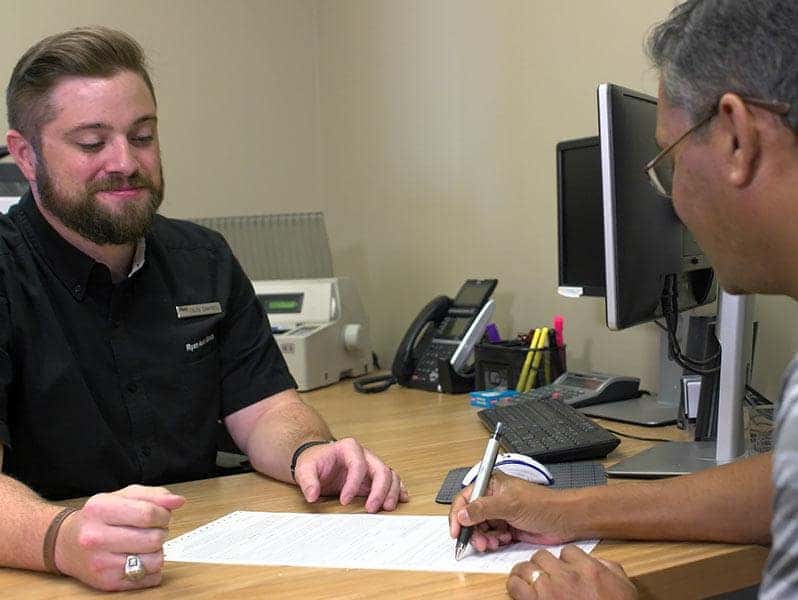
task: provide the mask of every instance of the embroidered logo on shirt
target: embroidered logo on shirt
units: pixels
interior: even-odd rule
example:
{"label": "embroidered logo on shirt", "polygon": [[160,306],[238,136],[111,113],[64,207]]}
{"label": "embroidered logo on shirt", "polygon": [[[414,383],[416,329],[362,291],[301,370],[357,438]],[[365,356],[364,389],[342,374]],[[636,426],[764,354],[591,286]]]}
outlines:
{"label": "embroidered logo on shirt", "polygon": [[185,344],[186,351],[193,352],[200,348],[206,345],[215,339],[215,335],[212,333],[201,339],[196,342],[190,343]]}

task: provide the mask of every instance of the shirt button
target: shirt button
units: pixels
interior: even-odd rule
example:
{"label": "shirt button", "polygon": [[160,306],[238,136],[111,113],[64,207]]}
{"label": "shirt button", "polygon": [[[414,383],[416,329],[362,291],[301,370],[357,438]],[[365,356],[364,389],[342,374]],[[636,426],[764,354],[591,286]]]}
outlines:
{"label": "shirt button", "polygon": [[146,446],[141,448],[141,454],[145,457],[149,457],[151,453],[151,448]]}
{"label": "shirt button", "polygon": [[132,394],[136,393],[138,389],[138,387],[135,383],[131,383],[127,385],[127,391]]}
{"label": "shirt button", "polygon": [[81,294],[82,290],[83,289],[81,285],[75,285],[73,289],[74,294],[78,295]]}

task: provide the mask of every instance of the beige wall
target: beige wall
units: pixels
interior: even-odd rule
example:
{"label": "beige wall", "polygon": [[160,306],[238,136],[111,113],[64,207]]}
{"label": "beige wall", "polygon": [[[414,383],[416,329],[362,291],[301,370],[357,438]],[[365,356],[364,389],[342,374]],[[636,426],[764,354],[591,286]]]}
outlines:
{"label": "beige wall", "polygon": [[[497,323],[507,336],[549,321],[554,313],[565,314],[570,367],[641,375],[647,387],[657,386],[658,339],[653,324],[613,333],[604,328],[604,303],[598,299],[564,300],[556,296],[556,229],[554,147],[558,140],[596,134],[595,86],[606,80],[653,93],[656,84],[641,48],[649,24],[666,16],[672,0],[386,0],[70,1],[0,0],[5,33],[0,40],[0,71],[6,77],[20,52],[40,36],[82,23],[99,23],[124,28],[140,39],[151,57],[159,90],[162,141],[168,181],[166,213],[177,217],[313,210],[325,210],[337,273],[355,277],[371,318],[376,351],[387,365],[405,328],[422,304],[438,293],[453,294],[466,276],[499,277]],[[755,382],[768,395],[776,395],[779,373],[798,344],[795,303],[784,299],[759,298],[757,312],[763,326]]]}
{"label": "beige wall", "polygon": [[[377,350],[387,357],[423,301],[438,293],[453,294],[467,276],[497,276],[498,325],[506,335],[548,323],[554,313],[565,315],[570,367],[640,375],[645,386],[657,387],[658,333],[653,324],[613,333],[604,326],[604,305],[601,299],[566,300],[557,296],[556,187],[553,149],[558,140],[597,134],[595,85],[606,80],[654,93],[657,83],[641,49],[648,26],[668,13],[672,0],[403,1],[363,0],[321,3],[321,86],[325,181],[337,270],[356,275],[374,323]],[[780,372],[798,342],[793,326],[797,311],[792,301],[758,298],[763,333],[754,382],[770,395],[776,395]]]}

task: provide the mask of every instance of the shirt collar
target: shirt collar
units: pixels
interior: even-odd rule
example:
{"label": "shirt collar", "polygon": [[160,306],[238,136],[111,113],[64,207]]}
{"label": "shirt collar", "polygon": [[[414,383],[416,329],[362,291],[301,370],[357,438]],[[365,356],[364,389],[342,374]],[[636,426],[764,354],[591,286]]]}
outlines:
{"label": "shirt collar", "polygon": [[[20,200],[19,207],[27,226],[23,228],[31,235],[26,236],[39,253],[49,264],[52,270],[62,283],[79,302],[85,294],[91,272],[97,262],[68,242],[48,223],[39,210],[30,190]],[[145,239],[141,238],[137,243],[129,278],[144,266],[146,245]]]}

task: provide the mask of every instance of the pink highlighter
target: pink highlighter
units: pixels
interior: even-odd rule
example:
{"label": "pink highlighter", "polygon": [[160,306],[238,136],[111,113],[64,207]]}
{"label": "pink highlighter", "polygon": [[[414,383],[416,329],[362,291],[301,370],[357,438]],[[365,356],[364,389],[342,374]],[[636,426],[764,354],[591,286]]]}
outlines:
{"label": "pink highlighter", "polygon": [[563,372],[567,372],[566,359],[566,354],[564,344],[564,338],[563,334],[564,326],[564,317],[561,315],[556,315],[553,319],[553,328],[555,332],[555,339],[560,358],[560,361]]}

